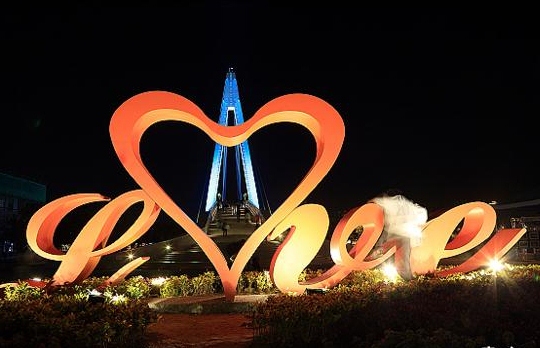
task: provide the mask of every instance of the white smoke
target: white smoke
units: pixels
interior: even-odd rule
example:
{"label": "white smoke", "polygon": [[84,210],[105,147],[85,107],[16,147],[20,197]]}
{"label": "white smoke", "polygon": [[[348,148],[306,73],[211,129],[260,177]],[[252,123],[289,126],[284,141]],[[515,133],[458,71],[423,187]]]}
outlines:
{"label": "white smoke", "polygon": [[409,200],[400,194],[393,196],[389,196],[377,197],[371,200],[382,207],[384,212],[384,228],[388,234],[388,238],[397,237],[405,237],[410,238],[411,247],[417,246],[421,243],[422,237],[422,229],[428,218],[427,209]]}

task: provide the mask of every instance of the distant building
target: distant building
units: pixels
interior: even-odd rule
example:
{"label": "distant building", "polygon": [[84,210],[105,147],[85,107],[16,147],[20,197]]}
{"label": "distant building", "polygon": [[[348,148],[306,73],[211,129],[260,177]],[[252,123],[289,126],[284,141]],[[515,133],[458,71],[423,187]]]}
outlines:
{"label": "distant building", "polygon": [[498,217],[499,228],[526,228],[527,231],[516,244],[514,248],[519,261],[532,261],[536,262],[540,261],[540,199],[533,199],[531,200],[522,201],[506,204],[497,204],[493,205]]}
{"label": "distant building", "polygon": [[45,204],[46,200],[46,186],[24,179],[0,173],[0,251],[2,258],[8,257],[15,252],[21,250],[26,244],[25,228],[28,221],[32,214]]}

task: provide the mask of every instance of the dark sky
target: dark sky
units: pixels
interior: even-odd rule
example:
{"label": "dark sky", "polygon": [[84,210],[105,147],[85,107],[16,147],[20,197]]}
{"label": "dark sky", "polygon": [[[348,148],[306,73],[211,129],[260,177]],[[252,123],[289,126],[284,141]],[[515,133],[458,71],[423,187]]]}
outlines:
{"label": "dark sky", "polygon": [[[71,193],[96,192],[113,197],[138,187],[118,161],[109,138],[108,125],[113,112],[128,98],[145,91],[164,90],[186,96],[217,122],[226,72],[231,66],[236,72],[244,115],[247,119],[269,100],[290,93],[308,93],[323,99],[335,107],[345,121],[346,133],[342,151],[334,167],[307,200],[334,209],[354,208],[382,191],[395,188],[431,211],[477,200],[507,202],[538,198],[540,191],[536,167],[538,144],[539,29],[535,11],[531,8],[493,7],[478,9],[451,7],[367,7],[338,4],[279,6],[264,2],[241,4],[235,1],[190,2],[174,7],[123,7],[21,8],[3,9],[0,15],[1,79],[0,171],[47,185],[48,201]],[[206,137],[185,125],[165,123],[148,130],[141,144],[144,162],[169,194],[194,217],[198,209],[209,174],[213,145]],[[302,127],[278,125],[262,131],[249,139],[253,160],[272,209],[285,199],[311,165],[314,157],[314,142]]]}

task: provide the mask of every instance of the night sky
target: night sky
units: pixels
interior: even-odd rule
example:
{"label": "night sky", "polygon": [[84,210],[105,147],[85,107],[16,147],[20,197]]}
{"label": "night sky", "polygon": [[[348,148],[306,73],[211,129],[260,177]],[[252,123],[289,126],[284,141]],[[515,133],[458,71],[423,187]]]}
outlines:
{"label": "night sky", "polygon": [[[131,7],[13,8],[0,11],[1,84],[0,172],[45,184],[49,201],[68,194],[94,192],[114,197],[138,187],[121,165],[110,142],[108,128],[111,115],[127,99],[143,91],[162,90],[177,93],[195,102],[206,114],[217,122],[225,77],[229,68],[235,68],[245,120],[271,99],[290,93],[307,93],[329,102],[342,116],[346,129],[345,140],[336,164],[306,201],[334,209],[348,209],[361,205],[382,191],[396,189],[432,212],[472,201],[497,201],[503,203],[540,198],[540,187],[536,168],[538,143],[539,29],[535,11],[530,8],[492,7],[477,10],[455,7],[350,7],[338,4],[279,6],[264,2],[243,4],[233,1],[187,1],[175,7]],[[204,134],[179,123],[158,124],[145,134],[141,147],[144,162],[164,188],[194,219],[197,214],[210,170],[213,145]],[[276,125],[260,131],[249,140],[256,173],[264,187],[268,204],[274,211],[296,186],[313,162],[315,143],[304,128],[290,125]]]}

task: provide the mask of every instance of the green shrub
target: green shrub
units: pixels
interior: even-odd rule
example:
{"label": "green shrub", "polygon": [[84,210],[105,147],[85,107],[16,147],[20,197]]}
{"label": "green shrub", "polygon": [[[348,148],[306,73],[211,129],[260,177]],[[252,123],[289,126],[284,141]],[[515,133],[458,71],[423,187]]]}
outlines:
{"label": "green shrub", "polygon": [[193,293],[192,287],[192,283],[190,279],[187,275],[182,275],[178,276],[172,276],[166,279],[164,283],[161,285],[160,292],[160,297],[188,296]]}
{"label": "green shrub", "polygon": [[135,299],[147,298],[150,294],[151,287],[147,279],[141,276],[135,276],[126,279],[119,284],[119,285],[115,287],[116,293],[127,296],[128,298]]}
{"label": "green shrub", "polygon": [[145,330],[149,324],[157,321],[157,314],[151,310],[144,301],[131,301],[120,304],[94,303],[62,295],[22,301],[0,301],[0,347],[7,347],[145,347]]}
{"label": "green shrub", "polygon": [[37,299],[42,298],[45,294],[44,289],[30,286],[28,282],[22,281],[24,282],[20,282],[15,286],[9,285],[4,288],[4,299],[7,301],[21,301]]}
{"label": "green shrub", "polygon": [[277,292],[277,289],[274,285],[268,272],[269,271],[246,271],[241,274],[239,280],[237,288],[237,293],[242,294],[268,294]]}

